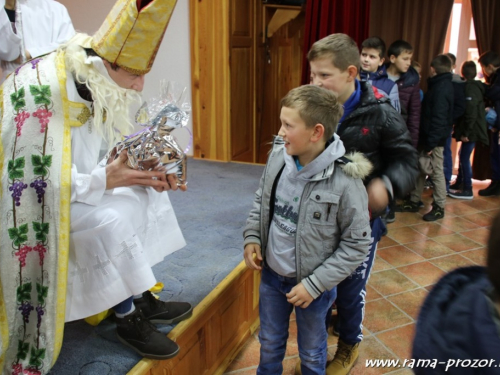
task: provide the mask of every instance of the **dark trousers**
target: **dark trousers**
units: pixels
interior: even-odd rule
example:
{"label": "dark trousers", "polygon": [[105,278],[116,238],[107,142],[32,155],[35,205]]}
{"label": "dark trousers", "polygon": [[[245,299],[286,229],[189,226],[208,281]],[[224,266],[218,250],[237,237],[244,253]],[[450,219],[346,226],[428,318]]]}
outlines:
{"label": "dark trousers", "polygon": [[499,131],[493,132],[492,130],[490,137],[490,158],[492,173],[492,181],[500,181],[500,154],[499,135]]}
{"label": "dark trousers", "polygon": [[470,161],[470,156],[475,146],[475,142],[462,142],[459,154],[459,161],[460,159],[459,169],[456,181],[459,184],[463,184],[463,190],[472,190],[472,167]]}
{"label": "dark trousers", "polygon": [[353,345],[361,341],[363,337],[362,328],[362,323],[364,315],[366,291],[366,286],[375,258],[378,243],[385,228],[381,219],[377,218],[371,222],[372,236],[372,240],[368,255],[360,266],[347,278],[337,285],[337,297],[335,303],[337,307],[339,322],[339,336],[342,341],[349,345]]}

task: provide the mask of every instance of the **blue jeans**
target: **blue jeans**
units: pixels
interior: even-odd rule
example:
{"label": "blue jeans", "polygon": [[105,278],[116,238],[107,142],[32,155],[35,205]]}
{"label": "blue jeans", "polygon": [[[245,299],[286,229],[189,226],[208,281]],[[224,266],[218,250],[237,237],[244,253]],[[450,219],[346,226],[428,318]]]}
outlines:
{"label": "blue jeans", "polygon": [[452,174],[453,169],[452,160],[451,149],[452,137],[451,132],[447,139],[443,151],[443,167],[447,193],[449,190],[450,182]]}
{"label": "blue jeans", "polygon": [[[261,345],[259,366],[257,370],[257,375],[281,375],[283,371],[282,363],[285,354],[288,335],[290,314],[293,310],[294,306],[287,301],[286,295],[297,283],[296,278],[283,277],[274,272],[268,265],[264,263],[260,286],[259,309],[261,328],[260,326],[259,340]],[[305,309],[299,307],[295,308],[297,329],[297,338],[302,374],[306,375],[319,374],[324,375],[327,361],[327,334],[324,324],[324,318],[328,309],[334,301],[336,292],[335,288],[330,291],[325,291]]]}
{"label": "blue jeans", "polygon": [[475,146],[475,142],[462,142],[461,147],[459,153],[459,169],[457,177],[456,182],[460,184],[461,182],[463,185],[463,190],[472,190],[472,167],[470,161],[470,156]]}
{"label": "blue jeans", "polygon": [[345,343],[349,345],[353,345],[361,341],[363,337],[362,328],[365,305],[366,287],[375,257],[378,243],[385,228],[381,218],[377,218],[371,222],[372,236],[372,242],[367,256],[361,265],[347,278],[337,285],[337,298],[335,302],[337,307],[339,325],[338,329],[340,338]]}

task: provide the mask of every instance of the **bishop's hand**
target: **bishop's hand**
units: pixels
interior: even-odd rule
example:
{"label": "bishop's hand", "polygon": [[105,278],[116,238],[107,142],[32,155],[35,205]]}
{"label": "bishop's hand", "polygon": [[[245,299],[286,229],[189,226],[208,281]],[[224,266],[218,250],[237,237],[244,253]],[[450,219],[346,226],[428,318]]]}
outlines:
{"label": "bishop's hand", "polygon": [[[125,150],[115,160],[106,166],[106,189],[112,189],[118,187],[123,187],[139,185],[140,186],[149,186],[160,192],[171,190],[176,190],[180,187],[177,186],[177,176],[172,174],[167,175],[163,172],[157,171],[142,171],[131,169],[126,165],[127,159],[127,154]],[[184,191],[188,188],[184,185],[179,188]]]}

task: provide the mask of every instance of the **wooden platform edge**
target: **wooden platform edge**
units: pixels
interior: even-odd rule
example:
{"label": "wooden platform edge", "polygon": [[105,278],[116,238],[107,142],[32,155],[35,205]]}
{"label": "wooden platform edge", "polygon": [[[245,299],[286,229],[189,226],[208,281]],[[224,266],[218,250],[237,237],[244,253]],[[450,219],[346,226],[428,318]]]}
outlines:
{"label": "wooden platform edge", "polygon": [[127,375],[222,375],[226,369],[237,355],[246,341],[255,331],[259,326],[258,311],[258,289],[260,281],[260,272],[249,270],[243,261],[213,289],[193,310],[193,317],[179,324],[167,336],[177,342],[181,349],[177,356],[169,360],[154,360],[144,359],[139,362],[129,371]]}

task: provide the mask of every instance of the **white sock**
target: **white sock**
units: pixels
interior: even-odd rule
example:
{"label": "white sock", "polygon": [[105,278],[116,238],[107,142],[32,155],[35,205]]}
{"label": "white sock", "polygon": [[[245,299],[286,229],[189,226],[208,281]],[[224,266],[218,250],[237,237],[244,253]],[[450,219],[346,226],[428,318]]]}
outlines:
{"label": "white sock", "polygon": [[135,295],[134,294],[133,299],[138,299],[143,297],[143,295],[141,294],[137,295]]}

